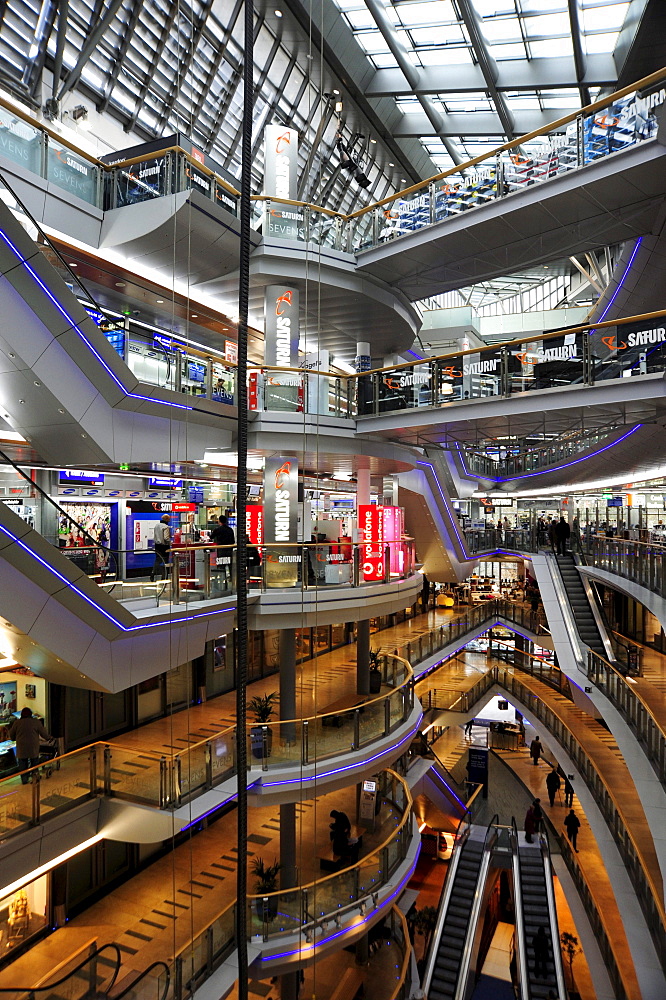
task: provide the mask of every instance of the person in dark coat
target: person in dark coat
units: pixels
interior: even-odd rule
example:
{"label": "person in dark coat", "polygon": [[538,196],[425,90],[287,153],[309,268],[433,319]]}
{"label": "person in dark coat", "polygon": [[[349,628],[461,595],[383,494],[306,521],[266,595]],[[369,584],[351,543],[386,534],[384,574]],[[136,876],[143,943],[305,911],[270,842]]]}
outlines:
{"label": "person in dark coat", "polygon": [[543,821],[543,812],[540,803],[540,798],[535,798],[532,803],[532,811],[533,815],[535,832],[538,833]]}
{"label": "person in dark coat", "polygon": [[534,953],[535,968],[534,966],[535,977],[544,979],[547,978],[548,972],[549,947],[548,940],[544,926],[539,926],[537,932],[532,938],[532,945]]}
{"label": "person in dark coat", "polygon": [[531,756],[533,760],[534,765],[537,766],[542,753],[543,747],[538,736],[531,741],[529,751]]}
{"label": "person in dark coat", "polygon": [[566,817],[564,823],[567,833],[575,852],[578,853],[577,842],[577,838],[580,825],[580,821],[572,808]]}
{"label": "person in dark coat", "polygon": [[555,536],[557,548],[557,555],[566,555],[566,545],[571,533],[568,522],[561,515],[559,522],[556,523],[555,528]]}
{"label": "person in dark coat", "polygon": [[525,837],[526,843],[533,843],[533,836],[536,830],[533,806],[530,806],[527,810],[524,823]]}
{"label": "person in dark coat", "polygon": [[39,762],[39,749],[41,740],[50,741],[50,737],[40,720],[34,717],[30,708],[24,707],[21,711],[20,718],[13,721],[9,727],[8,733],[9,739],[16,741],[16,754],[18,767],[21,772],[21,782],[26,785],[31,777],[25,773],[29,768],[37,766]]}
{"label": "person in dark coat", "polygon": [[561,783],[560,778],[554,766],[546,777],[546,783],[550,806],[553,807],[555,803],[555,797],[560,788]]}
{"label": "person in dark coat", "polygon": [[333,810],[329,813],[332,820],[329,826],[332,845],[333,854],[339,857],[347,854],[349,850],[349,838],[351,834],[351,824],[348,817],[343,811]]}
{"label": "person in dark coat", "polygon": [[564,804],[566,808],[571,808],[573,804],[574,789],[571,783],[567,777],[565,777],[564,782]]}

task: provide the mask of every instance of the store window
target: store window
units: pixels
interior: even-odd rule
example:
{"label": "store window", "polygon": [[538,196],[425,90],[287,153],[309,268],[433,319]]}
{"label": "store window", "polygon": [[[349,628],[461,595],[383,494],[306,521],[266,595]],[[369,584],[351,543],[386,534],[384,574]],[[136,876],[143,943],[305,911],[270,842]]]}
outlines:
{"label": "store window", "polygon": [[43,875],[22,888],[0,899],[0,959],[4,959],[15,950],[47,926],[48,908],[48,875]]}

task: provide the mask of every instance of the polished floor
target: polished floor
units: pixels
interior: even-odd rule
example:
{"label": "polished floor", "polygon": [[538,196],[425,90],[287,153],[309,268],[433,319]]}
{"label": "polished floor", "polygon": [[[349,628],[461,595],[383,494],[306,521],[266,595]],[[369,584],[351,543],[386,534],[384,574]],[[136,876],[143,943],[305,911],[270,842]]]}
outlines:
{"label": "polished floor", "polygon": [[[234,899],[237,860],[235,814],[233,810],[221,820],[157,860],[50,936],[37,943],[29,952],[0,973],[0,985],[31,985],[48,972],[62,957],[92,938],[119,942],[127,969],[141,970],[157,958],[169,959]],[[648,869],[660,887],[661,879],[651,835],[623,760],[609,733],[555,691],[521,672],[519,677],[535,695],[545,701],[576,736],[613,789]],[[114,780],[133,781],[131,761],[140,766],[141,757],[173,753],[233,723],[234,693],[156,721],[120,738],[116,745],[128,759]],[[319,711],[355,688],[355,648],[348,646],[299,666],[299,705],[302,712]],[[610,883],[594,839],[581,811],[577,808],[582,824],[578,864],[609,927],[630,996],[639,996],[634,970]],[[299,803],[298,863],[300,883],[319,877],[318,852],[328,846],[329,809],[342,808],[354,816],[354,788]],[[468,690],[491,665],[484,654],[463,652],[418,686],[422,695],[433,685],[450,692]],[[252,808],[249,819],[248,857],[262,855],[268,862],[279,855],[279,810],[276,806]],[[449,619],[452,613],[435,611],[373,636],[373,648],[389,648],[402,644]],[[544,799],[545,765],[534,768],[524,752],[503,754],[525,785]],[[438,755],[452,768],[468,747],[461,726],[451,726],[437,744]],[[258,681],[247,689],[249,697],[276,689],[275,677]],[[666,657],[650,663],[656,689],[666,676]],[[73,787],[81,777],[72,765],[68,780]],[[555,805],[553,821],[561,825],[560,807]],[[54,798],[59,778],[51,778]],[[653,680],[646,669],[645,685]],[[17,795],[26,793],[19,785]]]}

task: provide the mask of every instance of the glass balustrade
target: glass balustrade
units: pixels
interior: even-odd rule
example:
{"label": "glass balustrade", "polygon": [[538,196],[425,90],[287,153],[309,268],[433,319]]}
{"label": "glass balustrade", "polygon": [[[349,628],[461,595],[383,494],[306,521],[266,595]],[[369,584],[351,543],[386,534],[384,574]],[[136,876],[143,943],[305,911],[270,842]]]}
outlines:
{"label": "glass balustrade", "polygon": [[466,471],[486,478],[505,477],[549,467],[607,441],[610,435],[619,430],[617,426],[611,426],[603,429],[590,431],[569,436],[567,438],[552,442],[539,448],[521,451],[518,439],[514,447],[509,440],[500,450],[494,445],[492,454],[481,453],[457,447]]}

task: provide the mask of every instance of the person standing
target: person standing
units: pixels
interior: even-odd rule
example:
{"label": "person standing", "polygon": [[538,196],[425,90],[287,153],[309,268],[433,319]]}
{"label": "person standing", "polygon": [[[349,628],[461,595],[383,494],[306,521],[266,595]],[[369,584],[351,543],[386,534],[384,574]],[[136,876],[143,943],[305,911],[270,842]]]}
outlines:
{"label": "person standing", "polygon": [[171,540],[170,515],[165,513],[160,520],[155,526],[153,532],[155,557],[153,566],[150,575],[150,581],[154,582],[156,571],[159,571],[160,579],[164,579],[166,575],[166,568],[168,563]]}
{"label": "person standing", "polygon": [[561,783],[560,778],[555,767],[553,767],[546,777],[546,783],[550,806],[553,807],[555,803],[555,797],[560,788]]}
{"label": "person standing", "polygon": [[532,757],[534,765],[538,765],[543,749],[543,747],[538,736],[536,736],[531,742],[529,750],[530,756]]}
{"label": "person standing", "polygon": [[525,838],[527,843],[533,843],[533,836],[536,831],[533,804],[527,810],[524,822]]}
{"label": "person standing", "polygon": [[534,973],[536,978],[546,979],[548,974],[547,966],[549,957],[549,949],[548,940],[544,926],[539,926],[537,932],[532,938],[532,945],[534,952]]}
{"label": "person standing", "polygon": [[573,804],[574,789],[569,779],[565,776],[564,783],[564,804],[566,808],[571,808]]}
{"label": "person standing", "polygon": [[558,555],[566,555],[567,547],[567,541],[569,538],[571,533],[569,524],[562,515],[555,526],[555,535]]}
{"label": "person standing", "polygon": [[551,549],[554,553],[556,544],[556,525],[555,520],[549,519],[547,523],[547,533],[549,542],[551,546]]}
{"label": "person standing", "polygon": [[532,810],[534,825],[534,830],[537,834],[541,828],[543,820],[543,812],[540,803],[540,798],[535,798],[532,803]]}
{"label": "person standing", "polygon": [[[220,515],[218,518],[218,525],[211,531],[211,541],[218,546],[231,546],[235,545],[235,535],[233,530],[229,525],[226,515]],[[224,575],[224,589],[227,589],[231,581],[232,572],[231,574],[233,548],[224,548],[216,550],[215,563],[217,568]]]}
{"label": "person standing", "polygon": [[578,853],[577,840],[578,833],[581,824],[572,807],[564,822],[567,833],[575,852]]}
{"label": "person standing", "polygon": [[21,711],[20,718],[13,721],[9,727],[8,733],[9,739],[16,741],[16,754],[18,767],[21,772],[21,782],[26,785],[31,777],[26,773],[27,769],[38,766],[39,760],[39,749],[41,740],[51,741],[50,737],[40,720],[34,717],[30,707],[24,707]]}

